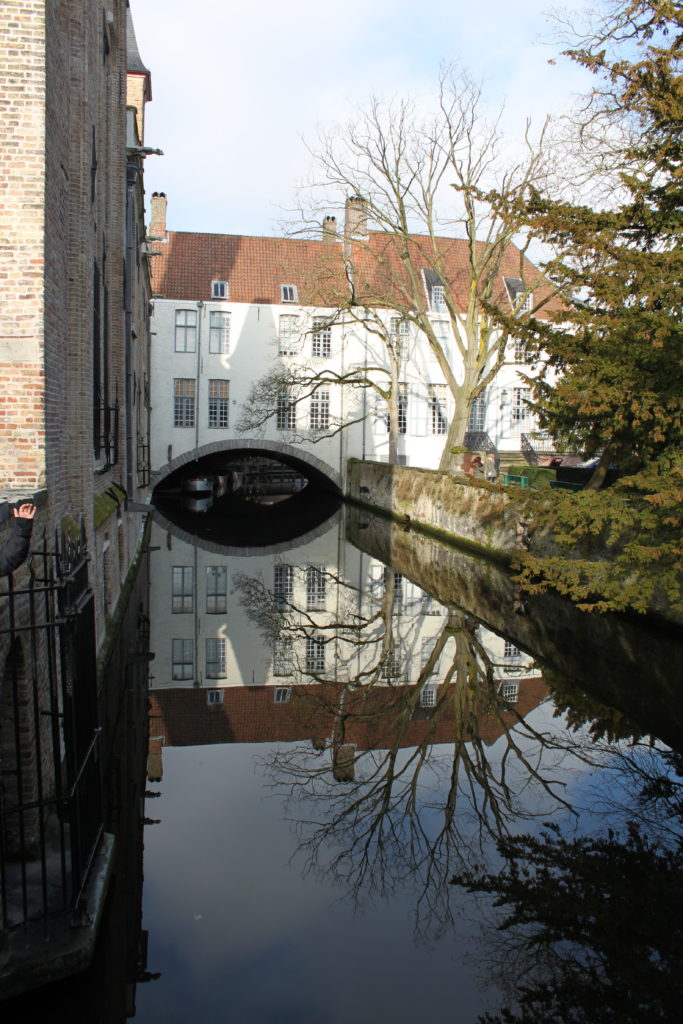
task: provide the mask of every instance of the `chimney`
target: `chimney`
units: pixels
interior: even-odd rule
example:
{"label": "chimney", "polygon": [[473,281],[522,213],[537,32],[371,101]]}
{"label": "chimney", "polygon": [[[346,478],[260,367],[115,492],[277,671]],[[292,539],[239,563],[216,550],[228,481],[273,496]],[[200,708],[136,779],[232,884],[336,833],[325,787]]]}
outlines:
{"label": "chimney", "polygon": [[336,241],[337,234],[336,229],[336,217],[332,216],[324,216],[322,224],[322,238],[323,242],[332,242]]}
{"label": "chimney", "polygon": [[161,241],[166,241],[166,221],[167,199],[166,194],[154,192],[151,197],[151,217],[149,227],[148,237],[150,240]]}
{"label": "chimney", "polygon": [[367,201],[359,196],[348,197],[345,206],[345,224],[344,233],[346,239],[367,236]]}

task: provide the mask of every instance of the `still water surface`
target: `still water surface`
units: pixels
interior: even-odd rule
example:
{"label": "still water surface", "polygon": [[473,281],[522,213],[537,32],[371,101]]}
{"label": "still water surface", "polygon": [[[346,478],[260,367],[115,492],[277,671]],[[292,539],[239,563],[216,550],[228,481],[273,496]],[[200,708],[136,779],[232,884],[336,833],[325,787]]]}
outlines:
{"label": "still water surface", "polygon": [[[143,926],[148,933],[146,983],[137,986],[135,1019],[148,1024],[196,1021],[200,1024],[290,1024],[392,1021],[475,1022],[479,1014],[513,1004],[519,981],[556,980],[555,993],[534,1018],[524,1010],[519,1020],[613,1020],[599,987],[620,988],[623,1020],[667,1020],[679,984],[668,975],[669,997],[652,995],[661,979],[656,971],[636,993],[615,961],[629,962],[627,931],[605,950],[588,927],[578,944],[564,934],[567,859],[582,853],[578,846],[558,852],[552,841],[578,843],[614,832],[603,861],[622,865],[588,881],[578,875],[570,919],[589,895],[622,902],[612,917],[616,934],[643,915],[635,897],[629,906],[633,853],[628,847],[626,822],[637,818],[648,842],[672,851],[678,836],[676,775],[656,744],[632,742],[639,729],[613,711],[603,711],[555,673],[544,680],[537,651],[527,651],[474,619],[455,592],[450,603],[435,602],[417,579],[385,569],[379,558],[348,543],[342,521],[314,540],[282,552],[228,558],[160,536],[151,624],[155,660],[150,731],[159,777],[146,809]],[[527,832],[538,840],[547,821],[560,831],[546,834],[543,924],[552,923],[553,941],[525,944],[516,929],[497,930],[510,906],[494,907],[494,892],[468,892],[452,878],[501,877],[515,859],[501,841]],[[200,688],[173,678],[184,671],[162,653],[182,636],[192,639]],[[225,631],[206,605],[201,583],[224,564],[226,578]],[[179,614],[171,609],[167,568],[192,566],[193,595]],[[648,910],[652,921],[667,898],[667,883],[656,876],[662,859],[634,858],[649,877]],[[666,774],[674,788],[665,798],[640,799],[646,781]],[[201,659],[225,638],[225,679]],[[676,950],[657,951],[657,941],[646,947],[666,974]],[[554,706],[554,688],[578,727],[572,731]],[[641,686],[649,671],[644,664],[637,679],[624,679],[624,686]],[[595,990],[595,1009],[587,1008],[586,977]],[[597,741],[589,733],[596,714],[603,715]],[[286,640],[289,663],[276,667]],[[615,877],[626,890],[614,896]]]}
{"label": "still water surface", "polygon": [[[79,1024],[187,1024],[376,1024],[377,1019],[399,1024],[474,1024],[484,1012],[492,1024],[509,1005],[516,1024],[678,1021],[683,994],[682,760],[680,700],[681,640],[645,622],[580,616],[552,598],[521,601],[513,583],[492,566],[350,508],[292,542],[250,547],[212,532],[196,538],[164,519],[154,525],[150,548],[151,663],[146,807],[118,808],[131,819],[130,842],[121,842],[100,940],[91,971],[2,1005],[2,1020]],[[125,784],[112,779],[113,805]],[[141,779],[144,766],[121,764]]]}

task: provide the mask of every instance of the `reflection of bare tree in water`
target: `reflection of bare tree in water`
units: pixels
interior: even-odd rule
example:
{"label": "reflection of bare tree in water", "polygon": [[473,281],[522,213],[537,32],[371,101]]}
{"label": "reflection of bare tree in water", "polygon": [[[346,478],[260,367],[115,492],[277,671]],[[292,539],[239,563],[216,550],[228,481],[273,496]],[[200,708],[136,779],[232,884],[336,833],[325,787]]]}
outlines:
{"label": "reflection of bare tree in water", "polygon": [[[513,820],[549,813],[559,805],[567,807],[551,769],[541,766],[546,740],[498,696],[493,662],[478,636],[477,624],[464,611],[450,609],[429,655],[414,683],[398,683],[390,668],[397,639],[397,619],[394,614],[400,577],[388,570],[383,593],[364,616],[357,589],[335,578],[342,594],[334,616],[319,617],[273,595],[260,581],[244,577],[238,581],[245,605],[271,643],[322,635],[335,651],[334,671],[324,676],[297,668],[302,685],[292,689],[301,714],[316,725],[326,723],[326,735],[311,735],[312,745],[286,746],[266,762],[273,785],[283,796],[301,839],[299,851],[308,870],[333,879],[356,904],[368,897],[386,899],[406,885],[417,891],[416,932],[424,938],[438,934],[452,922],[448,883],[453,874],[481,861],[486,842],[508,834]],[[402,629],[401,644],[418,642],[421,625],[418,616]],[[423,690],[438,680],[433,706],[424,707]],[[447,665],[436,681],[432,673],[441,659]],[[522,797],[522,792],[535,784],[533,800]]]}

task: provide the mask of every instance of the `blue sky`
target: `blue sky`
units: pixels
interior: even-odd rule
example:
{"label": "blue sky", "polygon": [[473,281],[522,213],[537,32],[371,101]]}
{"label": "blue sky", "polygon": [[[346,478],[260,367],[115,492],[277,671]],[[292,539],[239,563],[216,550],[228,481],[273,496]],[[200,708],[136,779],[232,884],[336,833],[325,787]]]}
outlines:
{"label": "blue sky", "polygon": [[[539,127],[548,113],[559,114],[589,85],[586,74],[564,59],[549,63],[560,51],[548,16],[549,0],[489,0],[485,5],[454,0],[340,0],[296,0],[286,5],[269,0],[241,5],[212,0],[130,0],[141,57],[152,72],[153,101],[147,109],[146,145],[164,150],[164,157],[148,157],[146,169],[147,191],[165,191],[169,197],[168,224],[170,229],[243,234],[276,234],[284,211],[292,207],[295,188],[305,177],[311,161],[305,142],[314,148],[317,134],[347,120],[369,95],[411,96],[428,109],[440,66],[448,62],[469,70],[483,85],[485,98],[492,111],[505,104],[504,124],[511,137],[518,137],[527,116]],[[584,9],[584,0],[569,0],[563,7],[573,14]]]}

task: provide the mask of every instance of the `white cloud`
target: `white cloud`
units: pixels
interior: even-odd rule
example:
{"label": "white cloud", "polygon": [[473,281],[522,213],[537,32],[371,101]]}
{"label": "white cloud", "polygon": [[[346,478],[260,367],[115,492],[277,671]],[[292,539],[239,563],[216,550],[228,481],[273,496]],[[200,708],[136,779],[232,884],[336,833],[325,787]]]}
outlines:
{"label": "white cloud", "polygon": [[551,68],[547,63],[554,50],[543,44],[545,0],[521,0],[516,4],[492,0],[482,7],[445,0],[425,0],[420,6],[406,0],[298,0],[285,6],[269,0],[250,5],[226,5],[220,0],[131,0],[140,54],[152,73],[154,101],[148,106],[146,144],[163,149],[166,156],[148,158],[146,172],[147,191],[165,191],[169,197],[169,225],[172,229],[254,234],[276,233],[281,208],[289,207],[294,186],[304,177],[311,161],[301,139],[314,140],[318,127],[333,125],[351,115],[354,107],[372,93],[426,96],[443,62],[458,61],[483,80],[492,107],[506,102],[506,122],[511,130],[529,114],[537,121],[566,105],[570,92],[578,90],[581,73],[563,61]]}

